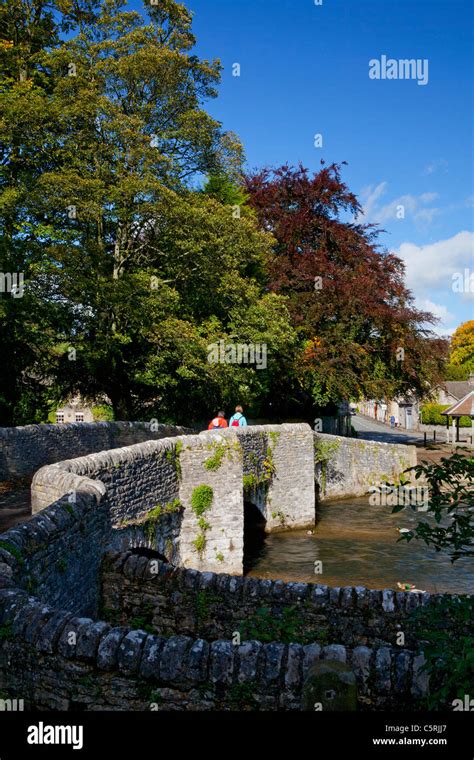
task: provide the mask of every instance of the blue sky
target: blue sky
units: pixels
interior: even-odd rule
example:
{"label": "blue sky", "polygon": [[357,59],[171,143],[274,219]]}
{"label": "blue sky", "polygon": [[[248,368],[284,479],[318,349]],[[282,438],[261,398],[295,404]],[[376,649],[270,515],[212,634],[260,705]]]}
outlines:
{"label": "blue sky", "polygon": [[[187,0],[186,4],[193,12],[198,56],[220,59],[224,68],[218,98],[208,103],[206,109],[228,129],[237,132],[244,145],[248,168],[301,162],[314,171],[323,157],[327,163],[348,161],[342,176],[364,206],[367,221],[377,221],[386,231],[380,241],[407,261],[407,280],[421,306],[434,311],[443,319],[437,331],[447,335],[462,321],[474,318],[474,292],[467,280],[463,292],[453,292],[453,273],[474,273],[472,221],[474,200],[473,165],[473,8],[471,0],[321,0],[256,0]],[[391,59],[428,60],[428,81],[423,86],[414,79],[369,79],[369,61],[384,55]],[[323,148],[314,147],[314,134],[322,134]],[[240,63],[240,77],[232,76],[233,63]],[[129,7],[144,8],[140,0],[131,0]]]}

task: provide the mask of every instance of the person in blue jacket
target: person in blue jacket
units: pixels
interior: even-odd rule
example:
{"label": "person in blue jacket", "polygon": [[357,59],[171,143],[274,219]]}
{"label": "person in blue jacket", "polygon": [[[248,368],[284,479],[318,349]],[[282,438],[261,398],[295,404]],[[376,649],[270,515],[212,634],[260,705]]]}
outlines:
{"label": "person in blue jacket", "polygon": [[243,409],[241,405],[236,406],[234,415],[230,418],[229,423],[229,427],[242,427],[247,426],[247,421],[243,414]]}

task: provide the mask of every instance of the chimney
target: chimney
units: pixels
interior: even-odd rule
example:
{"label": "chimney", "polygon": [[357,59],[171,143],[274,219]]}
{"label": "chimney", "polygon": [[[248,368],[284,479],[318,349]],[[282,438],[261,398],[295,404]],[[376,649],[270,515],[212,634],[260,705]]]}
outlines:
{"label": "chimney", "polygon": [[470,373],[468,377],[468,383],[470,387],[474,387],[474,373]]}

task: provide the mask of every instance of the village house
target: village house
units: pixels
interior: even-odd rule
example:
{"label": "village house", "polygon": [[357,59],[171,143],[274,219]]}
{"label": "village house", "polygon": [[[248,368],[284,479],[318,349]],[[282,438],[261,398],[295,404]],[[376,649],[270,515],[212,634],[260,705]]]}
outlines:
{"label": "village house", "polygon": [[[423,422],[421,410],[423,403],[417,396],[408,394],[406,396],[388,400],[382,399],[361,401],[358,405],[361,414],[389,425],[393,415],[397,426],[410,430],[418,430]],[[429,402],[451,407],[463,402],[462,408],[465,408],[464,400],[474,391],[474,373],[471,373],[466,381],[446,381],[434,387],[429,394]],[[458,417],[467,416],[471,414],[469,405],[469,410]],[[448,414],[449,410],[445,410],[442,414]]]}
{"label": "village house", "polygon": [[111,402],[106,397],[93,401],[86,402],[80,395],[76,395],[58,407],[55,413],[55,422],[59,424],[66,423],[71,423],[94,422],[109,418],[103,414],[107,407],[111,408]]}

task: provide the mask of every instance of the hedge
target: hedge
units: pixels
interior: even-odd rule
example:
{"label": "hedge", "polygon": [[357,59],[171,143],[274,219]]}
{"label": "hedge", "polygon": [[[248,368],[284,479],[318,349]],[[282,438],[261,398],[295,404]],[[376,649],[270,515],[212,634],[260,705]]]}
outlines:
{"label": "hedge", "polygon": [[[440,413],[448,408],[452,405],[443,405],[435,403],[429,403],[424,405],[420,409],[420,423],[432,425],[441,425],[446,426],[446,422],[447,418]],[[461,427],[471,427],[471,418],[468,416],[462,416],[459,423]],[[452,422],[452,418],[450,418],[450,423]]]}

